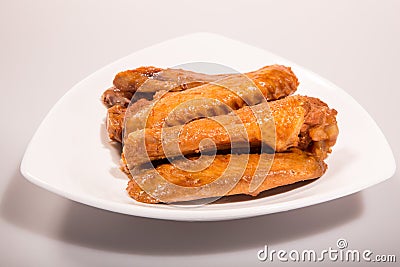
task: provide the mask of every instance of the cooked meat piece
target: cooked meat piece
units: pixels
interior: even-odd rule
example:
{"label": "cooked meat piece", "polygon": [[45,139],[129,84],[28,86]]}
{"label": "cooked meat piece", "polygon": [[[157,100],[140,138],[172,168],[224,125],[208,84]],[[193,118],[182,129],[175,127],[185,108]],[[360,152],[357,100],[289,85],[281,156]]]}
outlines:
{"label": "cooked meat piece", "polygon": [[[230,114],[191,121],[183,126],[166,127],[162,130],[154,128],[139,130],[129,134],[125,141],[123,150],[130,168],[153,160],[177,156],[181,154],[186,155],[215,149],[222,150],[229,149],[233,143],[235,148],[246,147],[249,143],[251,147],[257,147],[264,143],[279,153],[291,147],[299,146],[304,150],[312,151],[324,158],[336,141],[338,130],[335,117],[337,112],[330,108],[323,102],[316,98],[301,96],[290,96],[280,100],[269,102],[269,110],[266,103],[250,107],[246,106]],[[211,139],[214,143],[201,144],[202,139]],[[310,142],[319,142],[316,145]]]}
{"label": "cooked meat piece", "polygon": [[155,94],[141,93],[132,94],[134,93],[127,91],[123,91],[115,87],[111,87],[104,92],[101,97],[103,104],[108,108],[118,105],[125,107],[125,108],[128,107],[131,102],[134,103],[139,100],[141,99],[152,100],[156,99],[158,94],[164,91],[160,91]]}
{"label": "cooked meat piece", "polygon": [[214,82],[227,77],[231,75],[238,75],[236,74],[226,74],[212,75],[194,72],[186,70],[178,69],[166,69],[156,73],[149,79],[140,87],[140,92],[147,93],[153,93],[157,92],[161,90],[168,91],[180,91],[199,86],[210,82]]}
{"label": "cooked meat piece", "polygon": [[114,86],[104,92],[102,96],[103,103],[108,107],[114,106],[115,105],[128,106],[129,103],[133,95],[140,89],[141,94],[149,95],[150,96],[159,91],[180,91],[206,84],[206,83],[218,81],[229,76],[238,76],[242,74],[227,74],[211,75],[200,73],[179,69],[164,69],[152,67],[141,67],[136,69],[124,71],[117,74],[114,80]]}
{"label": "cooked meat piece", "polygon": [[120,90],[124,91],[128,91],[132,93],[135,93],[138,88],[150,77],[154,76],[157,73],[163,70],[164,69],[153,67],[140,67],[133,70],[129,70],[118,73],[115,77],[113,82],[114,86]]}
{"label": "cooked meat piece", "polygon": [[[210,75],[179,69],[164,69],[152,67],[141,67],[136,69],[124,71],[117,74],[114,80],[114,86],[106,90],[103,94],[101,99],[105,106],[109,108],[115,105],[119,105],[127,107],[134,95],[145,95],[147,99],[152,97],[155,93],[162,91],[168,92],[171,91],[179,91],[184,90],[205,84],[206,83],[219,80],[233,74]],[[139,93],[136,93],[140,87]]]}
{"label": "cooked meat piece", "polygon": [[304,124],[302,126],[299,136],[299,141],[298,146],[300,149],[308,151],[323,159],[327,158],[327,154],[332,152],[332,148],[336,142],[339,132],[336,118],[337,112],[335,109],[331,109],[328,105],[319,99],[312,97],[307,97],[311,109],[306,115]]}
{"label": "cooked meat piece", "polygon": [[106,127],[110,139],[121,143],[122,141],[122,132],[125,114],[126,110],[127,109],[122,106],[118,105],[115,105],[108,109],[107,114],[106,123]]}
{"label": "cooked meat piece", "polygon": [[291,94],[297,89],[298,80],[289,67],[277,65],[267,66],[257,71],[249,73],[245,75],[233,75],[218,81],[218,83],[207,84],[173,94],[166,95],[151,105],[148,109],[129,117],[126,122],[126,125],[128,133],[145,128],[160,128],[164,123],[169,126],[181,125],[191,120],[202,117],[216,116],[229,113],[232,109],[235,110],[247,105],[254,105],[260,103],[266,99],[273,100],[281,98]]}
{"label": "cooked meat piece", "polygon": [[116,105],[127,107],[132,99],[133,93],[129,91],[123,91],[115,87],[111,87],[104,92],[101,98],[104,105],[108,108],[112,107]]}
{"label": "cooked meat piece", "polygon": [[[230,161],[232,155],[217,155],[211,165],[205,169],[199,172],[187,172],[175,167],[173,164],[163,164],[153,169],[146,170],[132,176],[128,184],[127,191],[131,197],[140,202],[148,203],[171,202],[186,201],[204,198],[242,194],[246,194],[255,196],[263,191],[280,186],[286,185],[305,180],[317,178],[323,175],[326,170],[327,166],[321,159],[309,153],[295,149],[285,153],[276,153],[271,164],[272,159],[271,155],[267,155],[268,163],[270,167],[269,171],[265,172],[266,177],[259,187],[253,191],[249,190],[251,182],[254,176],[261,157],[265,156],[266,154],[235,155],[235,161],[244,162],[248,161],[243,174],[237,173],[232,176],[228,176],[224,175]],[[225,184],[229,184],[229,187],[224,187]]]}
{"label": "cooked meat piece", "polygon": [[[162,91],[180,91],[195,87],[210,82],[218,80],[233,74],[210,75],[188,71],[180,69],[163,69],[151,67],[141,67],[139,68],[118,73],[114,80],[114,86],[106,90],[103,94],[101,99],[105,106],[110,107],[115,105],[119,105],[127,107],[135,93],[146,96],[146,98],[152,98],[155,93]],[[140,92],[137,92],[140,87]]]}
{"label": "cooked meat piece", "polygon": [[125,114],[131,114],[139,112],[144,108],[150,105],[152,102],[146,99],[142,98],[137,101],[126,109],[124,106],[119,105],[115,105],[109,108],[107,112],[106,124],[106,128],[108,132],[109,138],[114,141],[122,143],[123,130],[124,124]]}
{"label": "cooked meat piece", "polygon": [[213,75],[201,73],[180,69],[169,69],[171,68],[164,69],[152,67],[141,67],[136,69],[124,71],[119,73],[115,76],[113,84],[117,89],[134,93],[140,88],[140,92],[145,93],[154,93],[162,90],[167,91],[180,91],[199,86],[210,82],[214,82],[232,75],[241,75],[239,74],[223,74]]}

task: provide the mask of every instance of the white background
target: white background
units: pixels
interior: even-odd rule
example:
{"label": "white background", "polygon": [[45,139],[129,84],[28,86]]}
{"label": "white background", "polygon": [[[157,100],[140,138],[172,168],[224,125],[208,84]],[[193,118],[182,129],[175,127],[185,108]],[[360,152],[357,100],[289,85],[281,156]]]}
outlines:
{"label": "white background", "polygon": [[[93,208],[64,199],[29,183],[19,174],[19,165],[26,146],[41,121],[56,101],[76,83],[102,66],[142,48],[177,36],[200,31],[213,32],[263,48],[287,58],[320,74],[346,90],[372,115],[388,139],[398,164],[400,152],[399,100],[400,96],[400,1],[234,1],[104,1],[2,1],[0,11],[1,150],[0,209],[0,266],[7,266],[261,266],[269,264],[257,262],[256,252],[266,244],[272,249],[310,249],[321,250],[335,245],[337,238],[346,238],[351,249],[370,249],[379,254],[395,254],[400,262],[400,176],[398,170],[394,177],[385,182],[359,193],[334,201],[293,211],[242,220],[206,223],[189,223],[155,220],[117,214]],[[374,154],[374,140],[366,144]],[[294,263],[294,267],[306,264]]]}

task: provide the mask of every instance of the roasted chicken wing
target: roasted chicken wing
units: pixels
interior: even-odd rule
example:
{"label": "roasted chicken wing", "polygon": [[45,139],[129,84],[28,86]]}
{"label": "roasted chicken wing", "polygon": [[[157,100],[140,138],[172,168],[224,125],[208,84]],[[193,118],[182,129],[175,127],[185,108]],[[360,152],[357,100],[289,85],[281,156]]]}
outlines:
{"label": "roasted chicken wing", "polygon": [[[138,201],[146,203],[172,202],[185,201],[211,197],[226,196],[240,194],[248,194],[255,196],[261,192],[272,188],[297,182],[317,178],[323,175],[326,170],[327,166],[320,158],[306,152],[296,149],[283,153],[276,153],[271,161],[269,171],[265,173],[265,178],[261,185],[254,191],[250,191],[249,187],[259,163],[261,155],[259,154],[239,155],[243,158],[243,162],[248,161],[242,176],[236,181],[227,181],[232,183],[233,188],[226,190],[216,184],[205,189],[203,185],[208,185],[219,180],[221,184],[226,184],[226,180],[218,179],[223,175],[230,161],[231,155],[217,155],[211,165],[203,171],[195,172],[190,172],[184,171],[176,167],[172,164],[163,164],[158,166],[154,169],[146,170],[132,176],[128,184],[127,190],[130,196]],[[186,190],[175,190],[175,186],[185,187]],[[225,178],[228,179],[235,176],[234,175]],[[141,187],[137,184],[141,182]]]}
{"label": "roasted chicken wing", "polygon": [[[264,143],[277,152],[282,152],[291,147],[300,147],[307,151],[313,151],[316,142],[323,147],[324,158],[336,141],[338,130],[335,117],[337,113],[320,100],[315,98],[302,96],[290,96],[279,100],[254,106],[246,106],[230,114],[191,121],[183,126],[166,127],[162,130],[154,128],[139,130],[129,134],[125,141],[124,154],[130,167],[142,164],[149,160],[157,160],[167,157],[172,157],[197,153],[214,149],[221,150],[229,149],[233,143],[239,148],[250,144],[250,147],[259,146]],[[214,141],[201,146],[201,141],[207,139]]]}

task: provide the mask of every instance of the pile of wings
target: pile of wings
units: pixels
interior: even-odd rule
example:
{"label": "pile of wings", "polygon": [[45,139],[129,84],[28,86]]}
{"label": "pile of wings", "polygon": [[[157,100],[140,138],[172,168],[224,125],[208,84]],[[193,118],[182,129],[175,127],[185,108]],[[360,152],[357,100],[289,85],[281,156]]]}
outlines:
{"label": "pile of wings", "polygon": [[336,141],[338,134],[336,116],[337,112],[319,99],[309,96],[293,95],[300,83],[291,68],[279,65],[271,65],[252,72],[244,73],[210,75],[179,69],[164,69],[152,67],[143,67],[118,73],[115,77],[112,87],[103,93],[102,100],[108,109],[106,124],[110,139],[123,144],[121,156],[122,170],[130,177],[127,189],[130,196],[138,201],[148,203],[167,203],[241,194],[256,196],[261,192],[273,188],[320,177],[328,170],[325,160]]}

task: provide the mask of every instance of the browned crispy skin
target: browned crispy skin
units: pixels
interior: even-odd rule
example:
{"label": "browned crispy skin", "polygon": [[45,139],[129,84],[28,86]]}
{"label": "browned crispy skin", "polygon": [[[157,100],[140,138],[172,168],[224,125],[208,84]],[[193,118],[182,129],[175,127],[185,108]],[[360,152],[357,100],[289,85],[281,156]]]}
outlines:
{"label": "browned crispy skin", "polygon": [[116,75],[113,82],[114,86],[105,91],[102,96],[102,102],[109,108],[115,105],[128,106],[134,94],[137,92],[147,98],[151,98],[156,93],[160,91],[181,91],[208,83],[213,82],[231,75],[239,75],[237,74],[227,74],[211,75],[200,73],[179,69],[164,69],[152,67],[140,67],[136,69],[121,72]]}
{"label": "browned crispy skin", "polygon": [[115,77],[113,83],[115,87],[122,91],[128,91],[132,93],[136,92],[136,91],[148,78],[153,76],[157,73],[163,70],[163,69],[150,66],[148,67],[140,67],[133,70],[129,70],[118,73]]}
{"label": "browned crispy skin", "polygon": [[[113,82],[115,88],[121,91],[129,92],[132,94],[138,91],[145,93],[154,93],[161,90],[170,91],[180,91],[199,86],[207,83],[214,82],[229,76],[242,75],[238,73],[213,75],[201,73],[180,69],[163,69],[149,66],[151,67],[140,67],[136,69],[121,72],[116,75]],[[250,75],[257,74],[257,71],[248,73],[245,75]]]}
{"label": "browned crispy skin", "polygon": [[[250,154],[248,163],[244,172],[240,180],[225,196],[240,194],[246,194],[254,196],[258,195],[260,192],[280,186],[286,185],[305,180],[317,178],[323,175],[326,170],[327,166],[320,158],[308,153],[295,149],[286,153],[276,153],[268,173],[262,184],[254,191],[250,193],[249,186],[259,162],[260,154]],[[159,203],[161,201],[153,197],[140,188],[136,181],[140,181],[144,176],[150,181],[156,181],[159,174],[165,179],[174,184],[186,187],[197,187],[211,183],[220,177],[228,166],[231,155],[217,155],[210,167],[199,172],[188,172],[177,168],[172,164],[166,164],[160,165],[154,170],[148,170],[143,172],[132,177],[128,184],[127,190],[130,196],[139,202],[150,203]],[[163,202],[172,202],[192,200],[207,197],[215,197],[222,196],[211,191],[209,195],[204,196],[200,191],[191,195],[181,196],[178,192],[165,188],[166,193],[163,197]]]}
{"label": "browned crispy skin", "polygon": [[109,108],[115,105],[119,105],[127,107],[134,95],[140,97],[151,99],[157,92],[164,91],[168,92],[181,91],[221,79],[233,74],[210,75],[179,69],[164,69],[152,67],[141,67],[136,69],[124,71],[117,74],[114,80],[114,86],[106,90],[103,94],[101,98],[105,106]]}
{"label": "browned crispy skin", "polygon": [[[262,104],[254,107],[246,106],[234,112],[234,115],[229,115],[214,117],[226,123],[225,127],[210,117],[189,122],[182,127],[176,126],[163,129],[163,138],[161,138],[161,131],[157,128],[141,130],[131,133],[125,141],[124,152],[129,166],[141,165],[147,161],[146,153],[151,161],[165,158],[165,151],[169,151],[169,157],[177,156],[181,153],[185,155],[208,150],[214,147],[200,146],[202,140],[208,138],[212,140],[218,150],[230,149],[232,143],[249,143],[252,147],[259,146],[263,141],[277,152],[282,152],[291,147],[301,146],[303,150],[314,150],[314,144],[310,142],[318,142],[320,148],[324,142],[323,150],[325,154],[322,158],[326,157],[326,154],[335,143],[338,133],[335,110],[331,109],[323,102],[316,98],[301,96],[291,96],[269,103],[271,115]],[[262,119],[273,117],[273,120],[258,121],[253,112],[261,111]],[[267,130],[267,136],[261,136],[261,127]],[[173,146],[176,142],[176,136],[178,145]],[[244,136],[246,131],[248,139]],[[240,121],[235,120],[239,117]]]}
{"label": "browned crispy skin", "polygon": [[123,108],[125,107],[119,105],[115,105],[115,106],[110,107],[107,112],[106,124],[106,128],[110,139],[118,142],[122,142],[122,135],[123,125],[126,108]]}
{"label": "browned crispy skin", "polygon": [[172,69],[168,68],[156,73],[144,83],[142,85],[137,91],[144,93],[153,93],[157,92],[161,90],[166,91],[180,91],[199,86],[210,82],[214,82],[232,75],[238,75],[236,74],[223,74],[213,75],[201,73],[180,69]]}
{"label": "browned crispy skin", "polygon": [[[125,105],[121,105],[117,104],[113,105],[107,110],[106,127],[110,139],[117,142],[122,143],[122,139],[124,123],[125,116],[129,116],[129,114],[134,114],[141,110],[147,108],[153,102],[145,98],[141,98],[133,103],[133,104],[126,108]],[[158,99],[157,92],[153,98]],[[171,92],[166,94],[172,94]]]}
{"label": "browned crispy skin", "polygon": [[[220,80],[218,84],[210,83],[183,91],[176,94],[164,96],[154,104],[145,119],[145,123],[145,127],[139,126],[133,126],[133,130],[140,128],[150,128],[161,127],[164,122],[169,126],[179,125],[186,122],[186,116],[201,115],[207,114],[225,109],[227,114],[226,107],[236,110],[246,105],[248,100],[252,106],[264,100],[259,98],[264,97],[268,100],[275,100],[289,95],[296,91],[298,84],[297,78],[289,67],[278,65],[274,65],[264,67],[256,71],[245,74],[248,77],[238,76],[228,76],[227,78]],[[179,106],[187,103],[191,103],[184,107],[174,111],[173,117],[168,120],[167,119],[171,112]],[[202,99],[213,99],[214,103],[206,102],[202,102]],[[138,118],[132,117],[129,121],[136,121]],[[255,84],[259,90],[260,94],[254,88]],[[207,105],[207,110],[203,110],[205,105]],[[200,102],[192,102],[198,100]],[[144,119],[140,118],[142,122]]]}
{"label": "browned crispy skin", "polygon": [[[151,77],[160,72],[164,69],[151,67],[140,67],[133,70],[129,70],[118,73],[115,77],[113,83],[115,85],[108,89],[102,94],[101,99],[104,105],[108,108],[118,105],[123,107],[127,107],[131,101],[134,95],[138,88],[142,86]],[[146,98],[150,98],[153,96],[149,94],[139,94]]]}
{"label": "browned crispy skin", "polygon": [[106,127],[110,139],[117,142],[122,143],[122,137],[123,133],[124,121],[126,113],[134,113],[149,105],[150,101],[146,99],[142,98],[137,101],[132,105],[127,108],[121,105],[115,105],[107,109]]}

